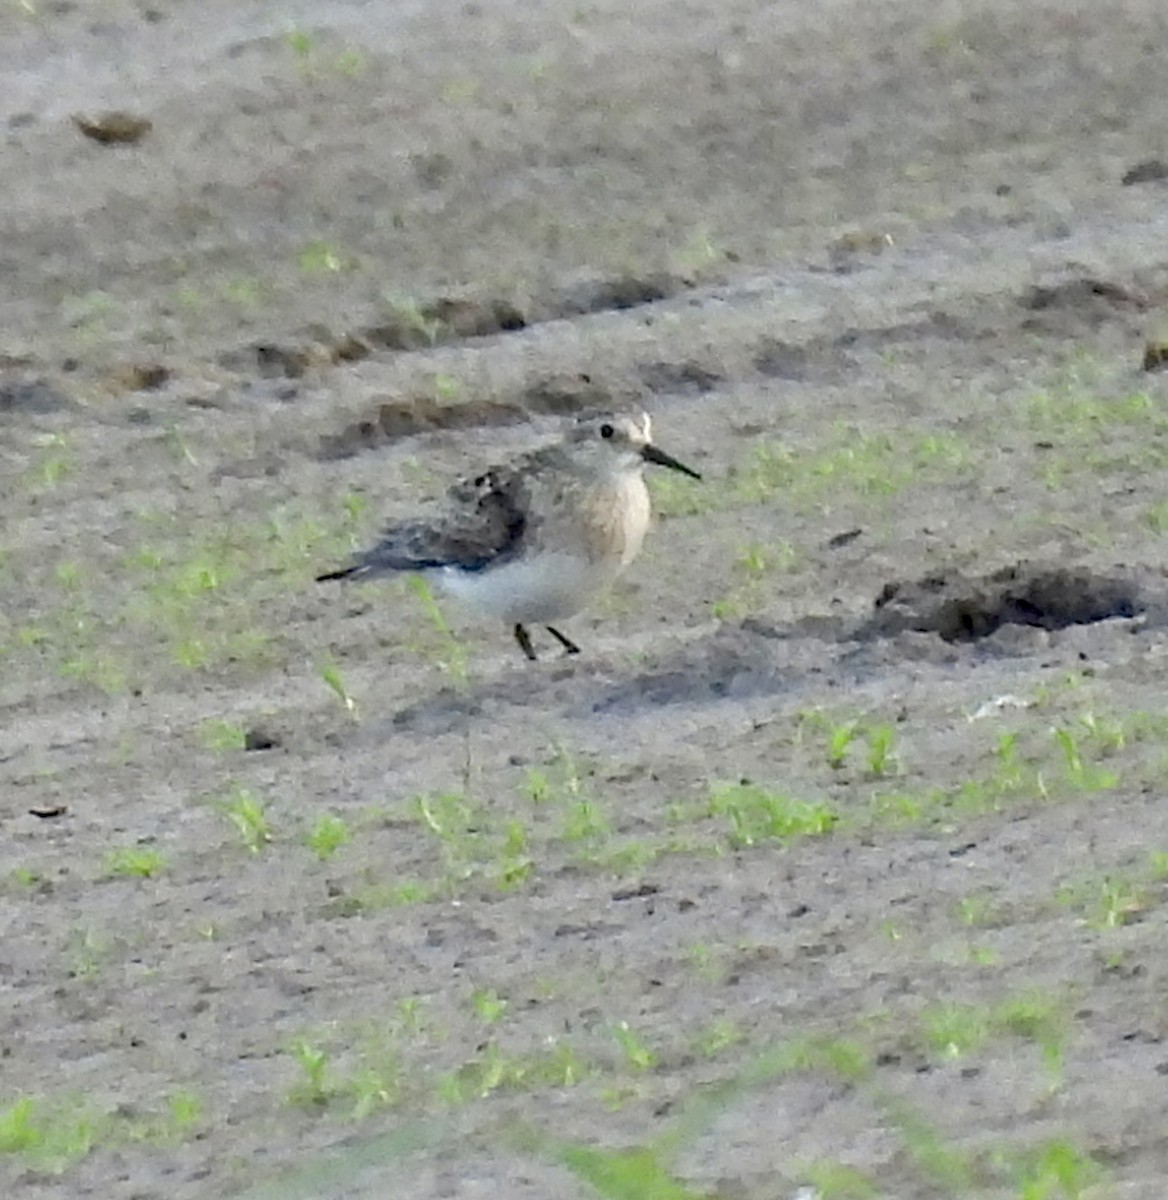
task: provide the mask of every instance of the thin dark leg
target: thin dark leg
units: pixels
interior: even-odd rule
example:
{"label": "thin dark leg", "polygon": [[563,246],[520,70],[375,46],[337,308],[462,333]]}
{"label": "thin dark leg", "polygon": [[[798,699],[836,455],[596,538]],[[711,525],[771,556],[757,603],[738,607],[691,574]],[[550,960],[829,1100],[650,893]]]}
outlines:
{"label": "thin dark leg", "polygon": [[517,642],[528,660],[533,661],[537,661],[537,655],[532,645],[528,632],[522,623],[516,623],[514,627],[514,635]]}
{"label": "thin dark leg", "polygon": [[551,633],[564,648],[568,655],[575,655],[581,652],[579,646],[555,628],[550,625],[546,627],[549,633]]}

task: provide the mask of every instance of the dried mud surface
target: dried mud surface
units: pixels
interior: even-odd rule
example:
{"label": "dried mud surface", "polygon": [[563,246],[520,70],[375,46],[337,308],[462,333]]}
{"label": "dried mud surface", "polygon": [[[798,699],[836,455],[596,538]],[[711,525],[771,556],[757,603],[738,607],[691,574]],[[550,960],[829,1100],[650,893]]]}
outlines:
{"label": "dried mud surface", "polygon": [[[1159,0],[760,3],[404,4],[71,0],[0,7],[0,502],[0,1079],[0,1191],[31,1197],[588,1197],[579,1147],[651,1147],[688,1196],[1073,1196],[1160,1200],[1168,1176],[1165,743],[1167,380],[1168,192],[1162,81],[1168,18]],[[389,516],[415,510],[454,474],[552,435],[560,418],[599,404],[647,406],[663,447],[703,471],[704,484],[655,479],[660,519],[644,555],[606,603],[572,623],[584,655],[525,664],[506,633],[449,608],[452,642],[404,585],[340,591],[311,581]],[[831,814],[820,833],[793,837],[759,817],[762,795]],[[73,1130],[71,1147],[23,1149],[10,1108],[24,1097],[41,1129]],[[246,793],[265,806],[271,840],[249,847],[227,810]],[[328,856],[305,845],[323,814],[341,819],[352,837]],[[328,1055],[313,1096],[296,1045]],[[336,667],[355,713],[324,683]]]}

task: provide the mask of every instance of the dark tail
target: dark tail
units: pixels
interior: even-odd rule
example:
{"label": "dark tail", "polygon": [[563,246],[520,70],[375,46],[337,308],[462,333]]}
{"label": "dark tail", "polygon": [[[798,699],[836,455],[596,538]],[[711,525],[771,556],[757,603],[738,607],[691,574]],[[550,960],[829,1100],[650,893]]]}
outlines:
{"label": "dark tail", "polygon": [[316,583],[337,580],[343,580],[363,571],[365,569],[362,563],[332,571],[316,576]]}

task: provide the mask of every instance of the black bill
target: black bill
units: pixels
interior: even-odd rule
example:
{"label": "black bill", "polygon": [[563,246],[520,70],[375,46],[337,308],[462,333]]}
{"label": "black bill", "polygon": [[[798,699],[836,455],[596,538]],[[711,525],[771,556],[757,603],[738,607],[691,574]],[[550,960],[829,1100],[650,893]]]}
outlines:
{"label": "black bill", "polygon": [[645,461],[673,469],[696,480],[701,480],[702,476],[652,444],[646,444],[640,452]]}

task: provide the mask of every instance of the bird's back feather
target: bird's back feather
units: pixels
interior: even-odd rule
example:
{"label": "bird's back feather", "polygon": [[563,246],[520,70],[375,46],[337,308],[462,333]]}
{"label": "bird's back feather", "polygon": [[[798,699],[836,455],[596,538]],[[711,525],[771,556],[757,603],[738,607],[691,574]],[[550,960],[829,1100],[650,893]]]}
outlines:
{"label": "bird's back feather", "polygon": [[475,572],[502,562],[517,553],[526,529],[530,527],[525,475],[520,465],[496,467],[452,486],[447,496],[447,510],[437,521],[415,520],[391,524],[384,531],[381,539],[347,567],[319,576],[317,581],[365,577],[388,572],[410,572],[452,567]]}

